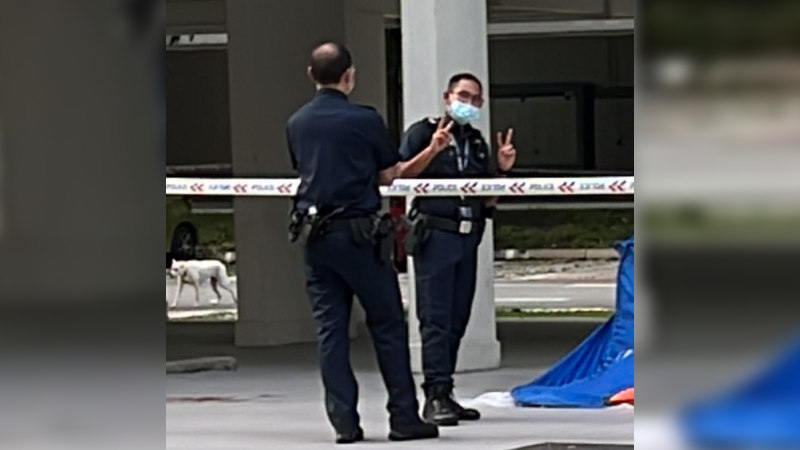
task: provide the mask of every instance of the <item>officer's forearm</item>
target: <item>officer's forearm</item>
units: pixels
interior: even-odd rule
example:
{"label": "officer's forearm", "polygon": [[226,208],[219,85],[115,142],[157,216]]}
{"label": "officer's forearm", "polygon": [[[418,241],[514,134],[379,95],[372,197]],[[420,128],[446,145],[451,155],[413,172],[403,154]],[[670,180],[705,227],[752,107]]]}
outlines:
{"label": "officer's forearm", "polygon": [[379,173],[379,182],[381,186],[391,186],[398,177],[398,168],[399,164],[388,169],[384,170]]}
{"label": "officer's forearm", "polygon": [[420,176],[430,164],[437,155],[431,147],[427,147],[426,149],[419,153],[416,157],[409,161],[400,163],[398,167],[398,178],[416,178]]}

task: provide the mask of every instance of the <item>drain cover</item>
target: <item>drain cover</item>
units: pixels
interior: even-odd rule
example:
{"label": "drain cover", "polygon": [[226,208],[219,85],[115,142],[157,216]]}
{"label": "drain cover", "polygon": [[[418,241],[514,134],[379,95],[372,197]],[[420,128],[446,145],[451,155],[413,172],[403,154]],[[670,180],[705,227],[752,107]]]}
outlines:
{"label": "drain cover", "polygon": [[515,449],[513,450],[631,450],[635,447],[632,445],[623,445],[601,444],[567,444],[561,443],[557,444],[553,443],[545,443],[547,444],[542,444]]}

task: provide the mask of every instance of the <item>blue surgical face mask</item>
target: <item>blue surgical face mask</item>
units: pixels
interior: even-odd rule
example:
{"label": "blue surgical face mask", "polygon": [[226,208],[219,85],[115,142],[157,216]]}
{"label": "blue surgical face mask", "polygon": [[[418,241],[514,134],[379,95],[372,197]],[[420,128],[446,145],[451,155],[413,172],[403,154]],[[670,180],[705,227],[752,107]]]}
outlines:
{"label": "blue surgical face mask", "polygon": [[456,121],[460,125],[465,125],[477,122],[480,118],[480,109],[472,105],[458,101],[453,101],[448,108],[448,112],[452,119]]}

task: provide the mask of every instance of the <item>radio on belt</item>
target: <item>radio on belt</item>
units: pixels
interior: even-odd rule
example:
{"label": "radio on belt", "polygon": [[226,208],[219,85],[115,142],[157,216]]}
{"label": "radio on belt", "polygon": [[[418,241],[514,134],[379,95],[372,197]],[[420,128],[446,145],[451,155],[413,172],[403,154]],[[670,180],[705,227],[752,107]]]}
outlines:
{"label": "radio on belt", "polygon": [[473,212],[471,208],[463,206],[459,208],[459,233],[465,235],[471,234],[473,230],[474,222]]}

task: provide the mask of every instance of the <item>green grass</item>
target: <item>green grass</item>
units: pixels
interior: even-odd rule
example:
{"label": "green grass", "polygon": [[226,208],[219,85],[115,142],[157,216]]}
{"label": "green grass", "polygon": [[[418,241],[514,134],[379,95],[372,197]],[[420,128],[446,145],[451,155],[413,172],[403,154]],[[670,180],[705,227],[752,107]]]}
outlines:
{"label": "green grass", "polygon": [[[628,211],[547,211],[503,212],[499,214],[496,221],[495,242],[496,249],[517,249],[521,250],[538,249],[611,248],[615,242],[629,238],[634,232],[633,212]],[[226,252],[235,250],[233,216],[221,214],[199,215],[190,213],[188,206],[182,199],[167,199],[167,248],[171,240],[172,233],[177,225],[184,222],[192,223],[198,230],[200,246],[216,257]]]}
{"label": "green grass", "polygon": [[621,211],[528,211],[502,215],[497,221],[495,235],[495,249],[516,249],[520,250],[557,248],[562,249],[611,248],[617,242],[630,238],[634,233],[634,223],[633,212]]}
{"label": "green grass", "polygon": [[800,237],[800,213],[790,210],[776,211],[757,211],[754,206],[750,210],[734,211],[712,211],[698,207],[687,206],[679,208],[644,211],[642,224],[649,237],[656,238],[761,238],[765,237],[774,238],[795,238]]}

